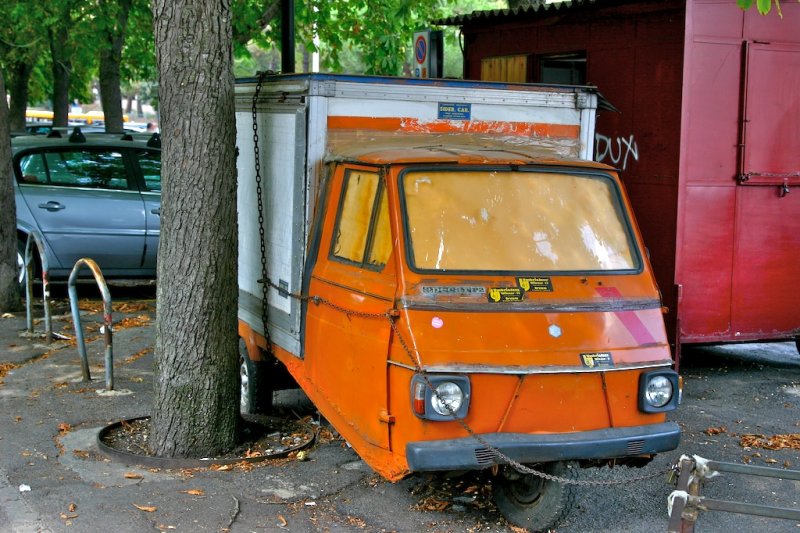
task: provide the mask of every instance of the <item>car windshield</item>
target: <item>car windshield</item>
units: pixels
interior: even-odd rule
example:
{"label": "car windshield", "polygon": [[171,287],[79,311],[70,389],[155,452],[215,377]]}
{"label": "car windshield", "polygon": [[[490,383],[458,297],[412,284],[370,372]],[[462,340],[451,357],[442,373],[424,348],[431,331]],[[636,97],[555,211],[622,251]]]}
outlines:
{"label": "car windshield", "polygon": [[412,269],[426,271],[490,272],[566,272],[627,271],[638,269],[638,256],[634,251],[629,225],[622,209],[616,184],[607,176],[600,174],[575,174],[547,171],[479,170],[420,170],[406,172],[401,177],[402,196],[406,216],[409,262]]}

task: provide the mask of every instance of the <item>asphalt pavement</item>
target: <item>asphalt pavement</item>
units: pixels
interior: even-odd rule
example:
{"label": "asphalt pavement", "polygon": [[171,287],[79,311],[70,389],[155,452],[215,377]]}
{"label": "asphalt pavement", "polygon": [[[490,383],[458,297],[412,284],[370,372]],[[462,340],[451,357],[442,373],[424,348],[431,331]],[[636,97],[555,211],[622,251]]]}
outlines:
{"label": "asphalt pavement", "polygon": [[[222,470],[140,467],[107,457],[97,448],[97,432],[114,422],[151,414],[155,304],[152,290],[125,294],[115,304],[113,345],[115,394],[104,394],[104,342],[97,330],[102,315],[99,300],[83,304],[82,322],[86,326],[92,382],[82,382],[80,359],[74,343],[58,339],[48,343],[40,336],[44,325],[38,320],[33,336],[26,332],[25,312],[0,317],[0,532],[5,532],[304,531],[516,531],[499,514],[489,498],[487,473],[453,477],[445,474],[412,476],[392,484],[375,475],[341,439],[328,439],[308,449],[308,460],[280,460]],[[613,468],[579,470],[579,479],[610,481],[608,486],[578,486],[577,505],[557,532],[624,532],[667,531],[667,497],[673,489],[661,476],[639,483],[628,482],[624,479],[665,470],[683,454],[732,463],[800,470],[800,449],[745,446],[778,435],[788,436],[772,443],[800,442],[800,360],[793,342],[685,349],[681,368],[685,381],[683,404],[672,417],[684,430],[679,450],[661,455],[643,469]],[[707,481],[700,494],[712,498],[800,509],[800,481],[725,474]],[[707,511],[699,513],[697,532],[759,531],[800,533],[800,522]],[[74,337],[66,302],[57,299],[53,311],[53,330]],[[313,406],[298,391],[281,394],[277,401],[293,405],[296,416],[314,413]],[[42,317],[42,306],[35,307],[33,316]]]}

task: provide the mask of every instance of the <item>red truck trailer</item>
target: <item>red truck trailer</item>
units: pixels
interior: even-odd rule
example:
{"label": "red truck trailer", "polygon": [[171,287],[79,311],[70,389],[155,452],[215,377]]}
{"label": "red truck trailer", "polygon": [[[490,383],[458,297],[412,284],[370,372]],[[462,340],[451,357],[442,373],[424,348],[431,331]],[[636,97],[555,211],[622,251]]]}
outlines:
{"label": "red truck trailer", "polygon": [[461,27],[464,36],[465,78],[474,79],[595,85],[616,109],[598,113],[595,159],[617,166],[628,189],[668,312],[667,321],[677,348],[684,343],[798,339],[800,332],[800,283],[800,90],[800,3],[781,2],[782,18],[775,11],[767,16],[737,8],[735,0],[685,0],[656,2],[596,0],[534,5],[514,10],[477,12],[437,22]]}

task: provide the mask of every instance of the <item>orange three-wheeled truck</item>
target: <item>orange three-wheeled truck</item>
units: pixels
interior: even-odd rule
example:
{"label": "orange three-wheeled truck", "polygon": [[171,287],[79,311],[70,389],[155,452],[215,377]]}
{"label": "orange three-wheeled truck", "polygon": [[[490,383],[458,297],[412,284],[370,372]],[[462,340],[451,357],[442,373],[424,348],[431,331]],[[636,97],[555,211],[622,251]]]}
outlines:
{"label": "orange three-wheeled truck", "polygon": [[512,523],[538,530],[550,526],[566,512],[571,486],[538,476],[533,471],[568,477],[570,464],[643,464],[656,453],[677,448],[681,430],[665,416],[678,405],[680,387],[664,329],[660,296],[626,196],[614,168],[591,162],[598,94],[590,88],[322,75],[286,75],[237,82],[239,254],[239,330],[244,346],[242,361],[243,407],[263,408],[286,370],[357,453],[383,477],[394,481],[414,472],[481,469],[500,465],[494,491],[498,507]]}

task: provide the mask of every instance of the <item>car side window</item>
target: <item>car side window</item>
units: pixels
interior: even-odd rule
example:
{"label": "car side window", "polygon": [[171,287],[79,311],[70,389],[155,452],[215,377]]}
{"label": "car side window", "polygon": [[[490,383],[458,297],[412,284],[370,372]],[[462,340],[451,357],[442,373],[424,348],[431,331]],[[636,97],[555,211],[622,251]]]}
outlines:
{"label": "car side window", "polygon": [[161,191],[161,179],[160,175],[161,169],[161,154],[158,152],[143,150],[137,153],[140,168],[145,182],[145,189],[148,191]]}
{"label": "car side window", "polygon": [[49,184],[62,186],[124,190],[130,189],[122,152],[111,151],[73,150],[75,151],[56,151],[44,153],[49,173]]}
{"label": "car side window", "polygon": [[350,170],[346,173],[343,193],[332,247],[332,256],[365,267],[379,270],[384,267],[391,252],[391,238],[389,222],[388,202],[386,196],[386,191],[377,173],[358,170]]}
{"label": "car side window", "polygon": [[22,156],[19,163],[21,174],[21,181],[24,183],[34,183],[47,184],[48,182],[46,169],[41,153],[33,153]]}

